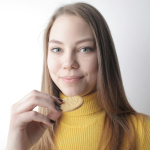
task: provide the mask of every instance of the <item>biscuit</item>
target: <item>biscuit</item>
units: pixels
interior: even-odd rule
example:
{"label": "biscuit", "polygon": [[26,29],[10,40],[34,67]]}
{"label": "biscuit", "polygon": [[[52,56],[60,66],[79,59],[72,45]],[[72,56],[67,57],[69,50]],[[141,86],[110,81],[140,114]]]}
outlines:
{"label": "biscuit", "polygon": [[71,97],[67,97],[63,99],[63,101],[64,103],[60,105],[60,109],[61,108],[63,112],[69,112],[75,110],[79,108],[83,105],[84,101],[82,97],[80,96],[75,96]]}

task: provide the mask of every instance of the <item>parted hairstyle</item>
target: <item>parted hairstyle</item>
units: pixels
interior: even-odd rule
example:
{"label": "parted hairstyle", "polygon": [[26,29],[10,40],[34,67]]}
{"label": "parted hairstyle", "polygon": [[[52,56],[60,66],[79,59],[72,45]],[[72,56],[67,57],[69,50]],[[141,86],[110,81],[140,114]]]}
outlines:
{"label": "parted hairstyle", "polygon": [[[127,99],[123,85],[121,74],[120,70],[117,56],[113,40],[108,26],[104,18],[100,12],[96,8],[89,4],[81,2],[76,3],[68,4],[63,5],[55,10],[55,11],[51,17],[44,32],[44,37],[43,50],[44,54],[43,63],[43,72],[42,77],[41,92],[42,92],[59,97],[60,90],[51,79],[47,65],[48,49],[49,36],[51,28],[54,22],[59,16],[64,15],[75,15],[84,19],[89,25],[92,30],[95,40],[96,44],[98,65],[97,84],[97,97],[100,104],[106,113],[104,123],[102,135],[99,143],[99,150],[101,150],[100,147],[103,143],[109,139],[105,149],[114,150],[120,150],[126,137],[128,141],[128,150],[133,149],[136,136],[135,128],[133,124],[133,117],[138,120],[139,113],[132,108]],[[57,126],[59,126],[59,117],[54,125],[49,127],[44,133],[40,139],[30,150],[50,150],[52,146],[57,150],[57,148],[53,140]],[[49,112],[48,108],[40,107],[39,106],[38,111],[42,114],[47,115]],[[134,132],[131,133],[131,127]]]}

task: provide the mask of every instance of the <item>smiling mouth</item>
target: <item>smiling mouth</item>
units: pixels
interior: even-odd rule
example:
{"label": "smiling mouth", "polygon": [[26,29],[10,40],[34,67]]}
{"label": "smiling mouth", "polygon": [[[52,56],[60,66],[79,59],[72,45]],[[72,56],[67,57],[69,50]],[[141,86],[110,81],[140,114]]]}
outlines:
{"label": "smiling mouth", "polygon": [[63,82],[70,83],[72,83],[80,81],[83,77],[79,78],[70,78],[72,79],[65,78],[61,78]]}

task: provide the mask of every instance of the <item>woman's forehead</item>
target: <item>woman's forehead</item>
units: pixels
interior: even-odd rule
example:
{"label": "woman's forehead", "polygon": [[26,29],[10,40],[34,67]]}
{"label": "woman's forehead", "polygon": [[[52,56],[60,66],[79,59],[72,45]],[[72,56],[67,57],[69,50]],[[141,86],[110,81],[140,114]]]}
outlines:
{"label": "woman's forehead", "polygon": [[64,39],[66,38],[67,40],[71,38],[72,39],[82,39],[89,38],[94,39],[92,31],[90,27],[84,20],[79,17],[75,16],[60,16],[62,17],[58,17],[55,21],[52,27],[51,28],[49,36],[49,39]]}

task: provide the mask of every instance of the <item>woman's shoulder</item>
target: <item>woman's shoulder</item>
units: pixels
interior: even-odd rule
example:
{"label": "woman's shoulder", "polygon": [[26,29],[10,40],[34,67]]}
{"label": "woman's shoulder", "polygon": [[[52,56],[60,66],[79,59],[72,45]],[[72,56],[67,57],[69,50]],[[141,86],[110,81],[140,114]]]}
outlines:
{"label": "woman's shoulder", "polygon": [[140,113],[136,112],[138,113],[128,115],[128,118],[127,116],[130,125],[132,125],[133,129],[136,130],[137,134],[141,135],[143,134],[147,134],[149,133],[150,135],[150,116],[142,113]]}
{"label": "woman's shoulder", "polygon": [[140,150],[146,150],[150,149],[150,116],[147,115],[142,113],[137,113],[133,115],[131,115],[131,116],[133,123],[134,126],[136,131],[136,143],[137,145],[140,144],[139,147]]}
{"label": "woman's shoulder", "polygon": [[137,123],[137,125],[141,126],[141,129],[142,127],[144,131],[142,131],[146,133],[147,131],[150,135],[150,116],[145,114],[140,113],[136,116],[138,116]]}
{"label": "woman's shoulder", "polygon": [[138,113],[138,112],[134,114],[130,114],[130,119],[132,119],[132,120],[135,125],[139,125],[143,126],[143,127],[147,125],[148,126],[150,127],[150,116],[142,113]]}

